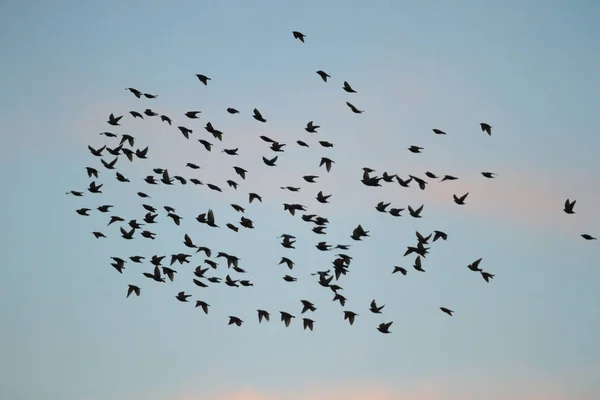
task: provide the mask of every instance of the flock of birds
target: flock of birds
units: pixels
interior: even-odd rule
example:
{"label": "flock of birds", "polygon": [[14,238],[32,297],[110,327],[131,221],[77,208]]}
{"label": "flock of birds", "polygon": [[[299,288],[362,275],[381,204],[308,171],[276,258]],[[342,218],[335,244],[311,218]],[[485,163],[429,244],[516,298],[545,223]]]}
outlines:
{"label": "flock of birds", "polygon": [[[173,282],[177,273],[175,264],[189,264],[194,253],[203,253],[206,259],[193,270],[193,283],[200,288],[222,283],[231,287],[250,287],[254,285],[252,281],[243,278],[246,271],[240,267],[240,258],[223,251],[217,251],[215,259],[211,259],[214,251],[195,242],[190,235],[184,233],[182,242],[193,254],[182,252],[171,254],[168,266],[163,255],[152,255],[149,259],[152,270],[141,274],[154,282]],[[105,137],[114,141],[97,148],[87,146],[92,155],[98,158],[106,171],[114,171],[116,180],[122,183],[130,183],[129,179],[116,167],[123,156],[132,162],[136,159],[147,159],[149,148],[135,148],[136,139],[132,135],[101,132]],[[311,273],[319,285],[332,291],[333,297],[344,309],[347,299],[340,292],[344,289],[337,284],[350,270],[352,256],[341,252],[332,260],[332,268]],[[158,223],[159,209],[149,204],[141,204],[146,213],[141,222],[112,214],[108,219],[108,226],[118,223],[121,236],[126,240],[135,239],[137,233],[144,238],[154,239],[157,234],[146,227]],[[378,187],[385,183],[407,187],[414,182],[421,190],[425,190],[428,183],[427,179],[411,175],[404,179],[397,175],[384,172],[378,177],[373,169],[364,167],[361,182],[367,187]],[[439,240],[447,240],[448,236],[444,231],[436,230],[426,235],[416,232],[416,244],[407,246],[404,256],[415,254],[413,269],[424,273],[423,262],[429,252],[431,244]],[[325,217],[309,213],[307,205],[284,202],[283,208],[293,216],[302,211],[301,219],[312,226],[312,231],[318,235],[324,235],[329,221]],[[167,168],[156,168],[143,180],[149,185],[186,185],[188,179],[178,175],[171,176]],[[238,224],[228,222],[224,226],[237,233],[241,228],[254,230],[254,221],[244,216],[245,208],[237,204],[231,204],[232,209],[242,214]],[[272,158],[262,157],[264,164],[269,167],[276,166],[279,154],[284,152],[285,145],[265,136],[259,136],[276,153]],[[128,112],[133,119],[139,119],[159,117],[161,121],[171,126],[173,122],[169,116],[160,114],[147,107],[143,112],[133,111]],[[122,274],[128,261],[141,264],[147,260],[145,256],[133,255],[127,260],[120,257],[111,257],[114,269]],[[196,217],[197,222],[211,228],[220,228],[212,208]],[[490,282],[495,275],[480,268],[482,257],[465,266],[472,272],[479,273],[485,282]],[[314,246],[320,251],[348,251],[351,245],[341,244],[333,245],[321,240]],[[375,207],[378,212],[387,213],[394,217],[400,217],[405,208],[389,208],[391,204],[381,201]],[[219,270],[218,259],[224,259],[228,267],[240,276],[227,273],[225,277],[208,276],[209,271]],[[369,231],[358,224],[348,237],[357,242],[369,237]],[[204,128],[217,142],[222,142],[224,133],[208,122]],[[280,236],[282,248],[294,250],[295,236],[285,233]],[[182,219],[173,207],[164,205],[163,210],[177,227]],[[315,305],[310,300],[301,300],[300,315],[316,311]],[[211,183],[205,183],[195,178],[189,178],[190,183],[204,186],[213,191],[222,192],[221,187]],[[126,88],[139,99],[156,99],[157,95],[143,92],[134,88]],[[429,171],[424,174],[429,180],[449,181],[459,179],[451,175],[437,176]],[[335,161],[327,157],[322,157],[319,165],[329,174]],[[281,320],[287,328],[296,316],[289,312],[279,311]],[[92,180],[87,190],[92,195],[101,194],[103,185]],[[354,311],[343,309],[343,318],[352,326],[358,314]],[[420,218],[424,206],[413,207],[409,205],[406,210],[411,217]],[[133,294],[139,297],[142,291],[138,284],[128,284],[126,298]],[[373,299],[368,310],[375,314],[382,314],[385,305],[380,305]],[[119,127],[123,117],[110,114],[107,123],[113,127]],[[465,206],[469,192],[462,194],[454,194],[454,203]],[[270,313],[263,309],[257,309],[258,322],[270,321]],[[576,201],[567,199],[564,205],[564,213],[573,214]],[[393,321],[380,323],[376,328],[381,333],[388,334]],[[86,167],[87,174],[90,179],[99,179],[100,171],[93,167]],[[243,181],[249,172],[241,166],[232,166],[235,172]],[[307,132],[317,134],[320,126],[309,120],[305,128]],[[295,264],[291,258],[283,256],[278,264],[288,266],[291,272]],[[194,305],[208,314],[210,305],[199,298]],[[190,139],[193,130],[180,124],[178,129],[186,139]],[[252,118],[262,123],[268,122],[259,110],[254,108]],[[227,324],[241,326],[244,322],[239,316],[231,315]],[[327,203],[331,195],[320,191],[315,198],[320,203]],[[181,302],[188,302],[192,295],[181,291],[174,297]],[[313,330],[315,320],[303,317],[303,329]],[[205,139],[197,140],[209,153],[215,144]],[[95,209],[101,213],[110,213],[114,205],[104,204]],[[315,183],[320,176],[306,174],[302,179],[308,184]],[[394,266],[391,274],[407,275],[408,271],[404,267]],[[189,111],[184,114],[190,120],[198,119],[202,111]],[[342,89],[351,95],[358,92],[345,80]],[[481,131],[491,136],[492,128],[488,123],[480,123]],[[75,210],[80,216],[89,216],[92,209],[83,207]],[[204,85],[208,85],[211,78],[197,73],[196,78]],[[354,114],[362,114],[365,110],[360,110],[350,102],[345,103]],[[315,71],[326,84],[331,77],[325,71]],[[250,192],[249,203],[263,200],[259,194]],[[294,30],[293,37],[304,43],[306,35]],[[227,155],[237,155],[239,148],[225,149],[221,151]],[[285,186],[280,189],[299,193],[301,187]],[[297,282],[297,277],[286,274],[282,279],[287,282]],[[420,153],[424,148],[414,145],[408,148],[409,152]],[[496,173],[485,171],[480,173],[484,178],[493,179]],[[67,193],[77,197],[84,197],[84,191],[73,190]],[[237,190],[239,182],[227,179],[228,186]],[[450,316],[455,312],[451,309],[441,305],[440,310]],[[323,140],[318,142],[323,148],[332,148],[333,144]],[[196,170],[201,168],[195,163],[187,163],[185,167]],[[150,199],[149,195],[139,190],[136,194],[143,199]],[[98,239],[107,237],[102,232],[94,231],[93,235]],[[443,130],[435,128],[432,132],[437,135],[447,135]],[[241,113],[236,108],[226,108],[229,114]],[[296,144],[303,147],[311,147],[305,142],[299,139]],[[582,234],[583,239],[593,240],[597,239],[589,234]]]}

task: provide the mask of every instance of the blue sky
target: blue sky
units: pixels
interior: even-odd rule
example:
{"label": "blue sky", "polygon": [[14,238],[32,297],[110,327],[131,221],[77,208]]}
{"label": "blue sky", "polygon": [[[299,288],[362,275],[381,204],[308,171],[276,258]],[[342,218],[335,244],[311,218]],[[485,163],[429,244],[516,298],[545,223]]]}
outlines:
{"label": "blue sky", "polygon": [[[600,309],[597,241],[583,241],[581,233],[600,235],[596,113],[600,88],[598,48],[600,5],[591,1],[326,1],[130,1],[80,2],[7,1],[0,5],[0,77],[0,120],[1,241],[4,271],[0,284],[0,397],[8,399],[149,400],[396,399],[598,399]],[[184,253],[183,233],[204,245],[239,256],[255,287],[234,289],[221,285],[198,290],[191,282],[192,269],[205,258],[195,255],[191,265],[181,267],[174,283],[156,284],[140,275],[151,267],[129,263],[121,276],[110,265],[110,256]],[[284,212],[282,202],[298,202],[331,221],[324,241],[351,245],[351,271],[340,283],[348,300],[346,309],[359,313],[354,327],[348,326],[330,291],[319,286],[308,273],[326,268],[335,255],[314,249],[319,239],[303,221]],[[140,148],[149,145],[149,160],[118,160],[119,170],[134,182],[122,185],[86,149],[103,145],[102,131],[132,134]],[[161,214],[154,243],[140,237],[129,243],[119,237],[117,226],[106,227],[108,215],[143,219],[142,204],[172,205],[184,219],[179,228]],[[459,181],[429,184],[426,191],[395,185],[369,189],[359,182],[364,166],[405,176],[427,172],[459,176]],[[156,166],[223,187],[221,194],[194,185],[150,188],[140,180]],[[413,257],[402,257],[405,247],[415,243],[415,229],[427,234],[436,228],[449,234],[448,242],[435,242],[420,274],[411,268]],[[193,138],[210,139],[203,127],[209,121],[226,136],[209,154],[195,140],[186,141],[174,126],[182,124],[194,130]],[[425,205],[422,219],[393,218],[373,210],[380,200],[398,207]],[[64,192],[88,188],[84,166],[98,166],[105,194],[73,198]],[[235,234],[222,226],[240,219],[228,204],[241,203],[257,228]],[[275,169],[264,166],[260,157],[272,155],[260,134],[288,144]],[[314,332],[301,331],[300,298],[316,304]],[[127,111],[149,108],[173,117],[172,128],[155,119],[133,120]],[[208,315],[173,298],[182,289],[212,304]],[[115,212],[79,217],[73,209],[113,203]],[[465,266],[481,256],[483,269],[497,275],[489,285]],[[221,228],[202,227],[193,218],[211,207]],[[285,232],[298,236],[297,250],[284,250],[275,238]],[[354,243],[348,236],[360,222],[372,237]],[[136,99],[125,87],[158,94],[157,100]],[[270,310],[272,323],[257,325],[256,308]],[[126,114],[119,129],[106,125],[109,113]],[[386,305],[383,315],[371,314],[367,307],[373,298]],[[322,155],[336,161],[329,175],[317,165]],[[129,283],[141,285],[141,297],[124,299]],[[316,138],[303,131],[309,119],[322,126]],[[331,204],[319,205],[313,198],[319,190],[332,195]],[[561,211],[566,198],[577,199],[574,216]],[[288,329],[279,320],[279,310],[297,316]],[[238,164],[251,172],[243,183],[230,167]],[[392,335],[380,335],[375,326],[393,320]],[[227,326],[227,315],[236,315],[246,321],[241,328]],[[286,255],[297,263],[292,272],[276,263]],[[248,205],[248,191],[262,194],[264,203]],[[320,174],[319,184],[303,184],[301,175]],[[468,192],[466,206],[453,204],[452,195]],[[256,106],[269,122],[263,125],[250,117]],[[408,268],[408,276],[389,275],[395,264]],[[298,195],[279,190],[282,185],[303,186]],[[202,110],[198,121],[186,120],[184,111]],[[238,158],[221,154],[220,149],[240,147]],[[491,138],[479,130],[480,121],[492,124]],[[207,87],[196,81],[197,72],[212,77]],[[359,93],[347,94],[340,88],[346,79]],[[366,113],[353,115],[344,103],[348,100]],[[237,192],[225,187],[227,178],[242,183]],[[293,29],[306,33],[306,44],[292,38]],[[314,72],[320,68],[332,76],[326,84]],[[299,278],[293,285],[280,279],[286,272]],[[410,144],[426,148],[421,155],[406,151]],[[441,305],[457,311],[452,319],[439,311]],[[100,242],[90,234],[101,229],[109,238]],[[317,139],[333,142],[334,149],[319,148]],[[484,179],[481,170],[499,173],[495,180]],[[199,172],[184,168],[187,161],[203,166]],[[153,197],[141,202],[134,193],[141,190]],[[309,150],[294,145],[299,138],[311,143]],[[226,114],[227,106],[241,110],[239,116]],[[445,129],[447,136],[433,135],[431,128]]]}

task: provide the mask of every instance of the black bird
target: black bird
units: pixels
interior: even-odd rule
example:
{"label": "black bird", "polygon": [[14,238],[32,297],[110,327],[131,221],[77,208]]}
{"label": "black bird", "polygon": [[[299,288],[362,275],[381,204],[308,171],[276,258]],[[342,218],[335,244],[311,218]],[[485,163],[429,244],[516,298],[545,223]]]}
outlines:
{"label": "black bird", "polygon": [[346,102],[347,106],[351,109],[353,113],[360,114],[364,113],[364,110],[360,110],[357,108],[352,104],[348,102]]}
{"label": "black bird", "polygon": [[305,129],[307,132],[312,133],[317,133],[317,129],[321,127],[313,124],[313,121],[309,121],[306,126]]}
{"label": "black bird", "polygon": [[454,311],[449,309],[445,307],[440,307],[440,310],[445,313],[449,315],[450,316],[452,316],[454,312]]}
{"label": "black bird", "polygon": [[389,330],[390,327],[393,323],[393,321],[391,321],[387,323],[381,323],[377,328],[378,331],[385,334],[391,333]]}
{"label": "black bird", "polygon": [[240,318],[233,316],[229,316],[229,320],[228,325],[236,324],[239,328],[241,326],[243,322]]}
{"label": "black bird", "polygon": [[344,81],[343,88],[346,92],[351,93],[357,93],[349,84],[347,81]]}
{"label": "black bird", "polygon": [[307,318],[303,318],[303,329],[306,330],[307,328],[313,331],[314,320]]}
{"label": "black bird", "polygon": [[109,117],[108,124],[115,126],[120,126],[119,122],[122,117],[123,116],[116,117],[111,113]]}
{"label": "black bird", "polygon": [[211,80],[212,79],[207,77],[207,76],[200,74],[196,74],[196,76],[199,80],[201,82],[206,86],[209,80]]}
{"label": "black bird", "polygon": [[414,153],[419,153],[425,148],[413,145],[409,147],[408,150]]}
{"label": "black bird", "polygon": [[306,182],[311,183],[316,183],[315,180],[316,178],[317,180],[318,176],[308,175],[304,176],[303,177],[303,178]]}
{"label": "black bird", "polygon": [[266,157],[262,157],[264,163],[268,166],[276,166],[276,164],[275,164],[278,158],[278,156],[275,156],[275,157],[271,159],[267,159]]}
{"label": "black bird", "polygon": [[270,320],[270,313],[264,310],[259,309],[257,310],[258,314],[258,319],[260,324],[264,318],[267,322]]}
{"label": "black bird", "polygon": [[285,326],[288,327],[289,327],[290,324],[293,317],[294,318],[296,317],[286,312],[280,311],[281,317],[281,321],[284,322]]}
{"label": "black bird", "polygon": [[131,111],[129,112],[134,118],[138,118],[143,119],[143,115],[140,113],[136,111]]}
{"label": "black bird", "polygon": [[134,88],[127,88],[124,90],[128,90],[138,98],[140,98],[142,94],[142,92]]}
{"label": "black bird", "polygon": [[344,320],[348,320],[350,325],[353,325],[356,316],[358,316],[358,314],[354,312],[350,311],[344,311]]}
{"label": "black bird", "polygon": [[304,43],[304,38],[307,36],[302,33],[297,31],[293,31],[293,36],[294,38],[299,40]]}
{"label": "black bird", "polygon": [[94,178],[98,178],[98,171],[94,168],[90,167],[86,167],[86,171],[89,178],[96,177]]}
{"label": "black bird", "polygon": [[491,126],[489,124],[485,123],[480,123],[480,126],[482,131],[487,133],[490,137],[491,135]]}
{"label": "black bird", "polygon": [[264,123],[268,121],[267,120],[263,118],[262,114],[260,113],[258,109],[255,108],[253,111],[253,118],[256,120]]}
{"label": "black bird", "polygon": [[592,236],[588,234],[582,234],[581,236],[586,240],[597,240],[597,238]]}
{"label": "black bird", "polygon": [[374,313],[381,314],[381,310],[385,307],[385,305],[381,306],[378,307],[375,300],[371,300],[373,301],[370,304],[370,311]]}
{"label": "black bird", "polygon": [[573,214],[575,213],[573,210],[576,200],[573,200],[571,203],[568,198],[565,202],[564,209],[565,213],[569,214]]}
{"label": "black bird", "polygon": [[434,129],[436,128],[432,129],[435,134],[442,135],[446,135],[446,132],[443,131],[439,129]]}
{"label": "black bird", "polygon": [[229,107],[231,108],[227,108],[227,112],[231,114],[236,114],[240,112],[237,109],[233,108]]}
{"label": "black bird", "polygon": [[316,71],[316,73],[321,77],[324,82],[327,82],[327,79],[330,78],[330,75],[329,75],[325,72],[321,70]]}
{"label": "black bird", "polygon": [[89,216],[89,211],[91,211],[91,209],[87,208],[81,208],[76,210],[76,212],[80,215],[85,216]]}
{"label": "black bird", "polygon": [[197,299],[195,307],[201,307],[205,314],[208,314],[208,307],[210,307],[211,306],[207,303],[203,301]]}
{"label": "black bird", "polygon": [[131,283],[128,287],[126,298],[128,298],[132,293],[136,293],[134,294],[139,297],[141,291],[139,287],[135,285],[131,285]]}
{"label": "black bird", "polygon": [[494,178],[495,173],[491,172],[481,172],[482,175],[487,178]]}
{"label": "black bird", "polygon": [[197,119],[199,113],[200,115],[201,111],[189,111],[185,113],[186,116],[191,119]]}
{"label": "black bird", "polygon": [[332,160],[331,159],[326,157],[322,157],[320,162],[319,167],[325,165],[327,172],[330,172],[332,165],[332,164],[336,162]]}
{"label": "black bird", "polygon": [[459,197],[455,194],[453,194],[454,202],[459,205],[463,205],[465,204],[464,202],[467,197],[469,193],[470,192],[468,192],[463,195]]}

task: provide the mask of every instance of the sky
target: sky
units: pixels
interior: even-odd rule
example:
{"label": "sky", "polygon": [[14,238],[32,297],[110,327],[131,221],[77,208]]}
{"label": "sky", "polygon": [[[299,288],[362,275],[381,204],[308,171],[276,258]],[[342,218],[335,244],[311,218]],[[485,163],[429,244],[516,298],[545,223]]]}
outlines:
{"label": "sky", "polygon": [[[600,105],[599,2],[592,1],[529,0],[375,1],[113,1],[94,2],[25,0],[0,2],[0,118],[3,128],[0,137],[0,250],[4,257],[0,285],[0,398],[15,400],[349,400],[502,400],[584,400],[600,398],[600,299],[598,295],[600,242],[583,240],[582,233],[600,236],[599,136],[595,117]],[[199,289],[191,282],[192,270],[206,258],[196,253],[170,283],[159,284],[142,276],[152,266],[128,262],[122,275],[110,267],[111,257],[166,255],[188,251],[181,241],[187,232],[196,243],[236,255],[254,287],[234,289],[221,284]],[[112,143],[98,133],[106,131],[135,136],[135,148],[149,147],[148,160],[118,160],[117,169],[132,181],[122,184],[86,149]],[[117,224],[106,227],[109,215],[143,219],[141,204],[172,205],[183,219],[179,228],[160,210],[155,239],[122,240]],[[329,268],[337,251],[321,252],[313,247],[321,239],[333,244],[350,244],[351,270],[339,282],[348,301],[343,309],[309,273]],[[363,166],[400,175],[449,174],[460,178],[450,182],[430,180],[425,191],[389,183],[374,189],[360,183]],[[141,180],[157,167],[222,187],[221,194],[193,184],[151,187]],[[432,243],[421,273],[412,268],[414,256],[403,257],[406,246],[416,244],[415,230],[426,235],[434,230],[446,231],[449,240]],[[282,203],[299,203],[330,221],[325,236],[316,236],[306,222],[283,211]],[[401,208],[424,206],[422,218],[394,217],[374,210],[380,200]],[[233,233],[224,224],[240,222],[230,203],[243,205],[256,227]],[[261,134],[287,144],[274,168],[263,165],[262,156],[273,157]],[[99,168],[103,194],[87,193],[86,165]],[[148,109],[171,116],[172,128],[156,118],[133,119],[128,111]],[[495,278],[488,283],[465,267],[477,259]],[[194,217],[213,208],[219,229],[198,224]],[[297,236],[296,250],[283,249],[277,237],[285,232]],[[203,128],[208,121],[225,134],[218,144]],[[360,223],[371,235],[358,243],[349,236]],[[313,301],[318,311],[301,315],[301,298]],[[127,87],[158,95],[158,99],[136,99]],[[271,311],[271,323],[257,324],[258,308]],[[141,286],[141,296],[125,298],[128,283]],[[318,166],[321,156],[335,160],[330,174]],[[343,320],[344,308],[359,314],[353,327]],[[565,199],[576,199],[575,215],[562,212]],[[332,195],[330,204],[319,204],[314,198],[319,190]],[[124,115],[119,128],[107,125],[108,114]],[[219,260],[214,276],[236,275]],[[287,329],[278,317],[285,310],[296,317]],[[198,298],[211,304],[208,316],[193,305]],[[322,127],[312,136],[303,129],[311,119]],[[292,272],[278,263],[283,255],[296,261]],[[314,331],[303,331],[301,317],[315,319]],[[393,320],[389,336],[377,332],[377,325]],[[368,311],[372,299],[385,306],[381,315]],[[243,182],[232,170],[235,164],[250,171]],[[451,197],[469,192],[465,206],[456,206]],[[192,295],[187,305],[174,299],[181,289]],[[180,124],[194,130],[189,141],[175,128]],[[262,124],[250,116],[256,106],[268,121]],[[241,327],[226,325],[231,314],[245,321]],[[201,138],[215,143],[210,154],[196,141]],[[264,202],[247,204],[250,191],[261,195]],[[302,175],[319,175],[316,185],[304,183]],[[480,131],[480,121],[492,125],[491,137]],[[82,206],[93,209],[88,218],[73,212]],[[197,121],[183,116],[190,110],[203,111]],[[394,266],[406,267],[408,275],[390,274]],[[315,72],[321,69],[332,76],[325,84]],[[358,93],[344,93],[342,83],[347,80]],[[298,194],[279,189],[287,185],[303,187]],[[421,155],[408,152],[411,144],[425,147]],[[106,203],[115,207],[103,215],[95,208]],[[344,102],[349,101],[365,113],[353,114]],[[295,29],[306,35],[304,44],[292,37]],[[238,157],[221,153],[223,149],[240,148]],[[226,186],[228,178],[241,183],[237,191]],[[65,195],[72,189],[86,192],[81,198]],[[317,140],[329,140],[335,147],[322,149]],[[438,310],[441,305],[456,311],[451,317]],[[481,171],[497,172],[495,180],[482,177]],[[94,239],[92,230],[105,232],[107,239]],[[294,284],[283,281],[285,273],[299,278]],[[212,78],[205,87],[194,74]],[[184,167],[188,161],[202,166],[196,171]],[[226,113],[227,106],[241,110],[237,116]],[[297,147],[296,140],[306,140],[310,148]],[[434,135],[432,128],[443,129],[448,135]],[[138,199],[138,190],[152,198]]]}

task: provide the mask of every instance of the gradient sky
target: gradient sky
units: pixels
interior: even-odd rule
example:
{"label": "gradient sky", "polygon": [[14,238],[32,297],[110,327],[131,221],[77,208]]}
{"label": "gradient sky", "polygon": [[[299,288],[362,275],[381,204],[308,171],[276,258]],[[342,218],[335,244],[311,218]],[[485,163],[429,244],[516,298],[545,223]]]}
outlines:
{"label": "gradient sky", "polygon": [[[600,295],[600,243],[581,239],[582,232],[600,236],[599,136],[596,114],[600,108],[599,2],[582,0],[328,1],[41,1],[25,0],[0,3],[0,114],[1,250],[4,270],[0,282],[0,398],[14,400],[305,400],[309,399],[436,400],[584,400],[600,398]],[[219,285],[200,290],[191,283],[191,270],[204,259],[195,255],[191,265],[181,267],[174,283],[159,285],[140,275],[151,267],[129,263],[121,276],[110,265],[110,256],[170,254],[187,250],[181,242],[186,231],[196,242],[237,255],[256,287],[235,289]],[[352,269],[342,282],[347,308],[360,314],[350,328],[331,292],[319,286],[308,273],[327,268],[334,255],[313,248],[318,239],[304,222],[283,212],[282,202],[300,202],[331,221],[325,241],[351,245]],[[119,237],[117,226],[105,227],[109,214],[142,219],[139,189],[154,197],[145,203],[174,206],[184,219],[179,228],[161,214],[155,242],[140,237],[129,243]],[[86,149],[103,145],[102,131],[133,134],[139,148],[149,145],[149,161],[120,159],[118,167],[133,183],[121,184]],[[428,171],[459,176],[459,181],[429,184],[426,191],[395,185],[369,189],[359,182],[363,166],[406,176]],[[220,194],[195,185],[151,188],[139,180],[157,166],[225,188]],[[405,247],[415,243],[415,229],[427,234],[436,228],[448,232],[447,242],[435,242],[420,274],[411,268],[413,257],[402,257]],[[244,204],[257,229],[234,232],[199,225],[193,217],[212,207],[221,226],[240,219],[228,204]],[[194,129],[193,139],[209,138],[203,128],[207,121],[226,133],[222,147],[241,149],[238,158],[222,155],[220,143],[208,154],[196,140],[186,141],[174,126],[181,124]],[[422,219],[390,217],[373,210],[382,199],[398,207],[425,205]],[[99,166],[104,195],[66,196],[67,190],[85,190],[89,182],[84,166]],[[275,169],[262,165],[261,157],[273,154],[257,136],[266,135],[288,144]],[[295,140],[317,141],[302,129],[310,119],[321,125],[317,139],[334,142],[334,149],[297,147]],[[302,331],[299,299],[311,299],[317,307],[314,332]],[[157,120],[132,120],[127,111],[149,108],[173,117],[171,128]],[[182,289],[212,304],[208,315],[173,298]],[[235,179],[233,163],[251,171],[237,192],[225,187],[226,179]],[[114,203],[114,213],[79,217],[73,209]],[[280,278],[290,271],[276,264],[283,255],[293,258],[298,282],[290,285]],[[483,269],[497,275],[489,285],[465,266],[481,256]],[[298,237],[297,250],[282,249],[276,236],[290,232]],[[362,242],[353,242],[348,236],[359,222],[372,234]],[[271,310],[272,323],[257,325],[256,308]],[[158,94],[157,100],[136,99],[125,87]],[[336,160],[330,175],[317,167],[321,155]],[[126,114],[119,129],[105,124],[109,113]],[[142,286],[141,297],[124,299],[129,282]],[[374,329],[380,322],[393,320],[392,335],[382,335]],[[319,205],[313,198],[319,190],[332,195],[331,204]],[[386,305],[382,316],[367,311],[371,299]],[[297,315],[288,329],[279,320],[279,310]],[[561,211],[566,198],[577,199],[574,216]],[[246,322],[241,328],[227,326],[227,315],[238,315]],[[452,203],[452,194],[470,192],[465,207]],[[202,110],[201,119],[192,122],[182,115],[187,110]],[[250,118],[254,106],[269,120],[265,125]],[[302,184],[301,175],[321,175],[317,185]],[[247,193],[261,193],[265,202],[248,205]],[[391,275],[394,264],[409,268],[408,276]],[[367,111],[361,116],[349,112],[345,100]],[[279,190],[282,185],[303,186],[298,195]],[[479,130],[480,121],[493,125],[491,138]],[[425,147],[424,154],[414,155],[405,149],[413,144]],[[196,81],[197,72],[213,78],[207,87]],[[340,88],[347,79],[359,93],[347,94]],[[293,29],[306,33],[306,44],[292,38]],[[495,180],[485,180],[479,172],[489,170],[499,173]],[[314,72],[320,68],[332,75],[326,84]],[[109,238],[100,242],[90,234],[101,229]],[[452,319],[439,311],[441,305],[456,310]],[[198,172],[184,167],[186,161],[203,166]],[[231,117],[224,110],[236,106],[242,113]],[[431,128],[445,129],[447,136],[434,136]]]}

